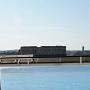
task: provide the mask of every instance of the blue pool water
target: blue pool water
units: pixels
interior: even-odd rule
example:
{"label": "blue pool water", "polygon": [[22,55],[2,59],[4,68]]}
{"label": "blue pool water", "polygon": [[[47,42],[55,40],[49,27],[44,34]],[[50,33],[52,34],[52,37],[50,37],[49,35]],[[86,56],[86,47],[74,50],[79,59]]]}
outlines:
{"label": "blue pool water", "polygon": [[2,69],[1,72],[1,82],[2,90],[90,90],[90,67],[88,66],[83,66],[85,67],[79,66],[80,67],[71,66],[73,67],[67,66],[66,67],[62,66],[51,67],[45,66],[38,67],[32,66],[34,67],[23,68],[25,67],[21,68],[10,68]]}

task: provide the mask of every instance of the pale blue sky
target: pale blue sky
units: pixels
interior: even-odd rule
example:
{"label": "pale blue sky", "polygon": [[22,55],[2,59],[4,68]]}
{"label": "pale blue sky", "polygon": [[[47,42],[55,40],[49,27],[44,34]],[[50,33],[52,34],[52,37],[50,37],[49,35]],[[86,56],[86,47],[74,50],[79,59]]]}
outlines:
{"label": "pale blue sky", "polygon": [[40,46],[45,45],[66,45],[68,50],[74,50],[81,49],[82,45],[86,46],[85,47],[85,49],[90,49],[90,8],[90,0],[0,0],[0,50],[13,49],[18,49],[21,47],[19,46],[28,45]]}

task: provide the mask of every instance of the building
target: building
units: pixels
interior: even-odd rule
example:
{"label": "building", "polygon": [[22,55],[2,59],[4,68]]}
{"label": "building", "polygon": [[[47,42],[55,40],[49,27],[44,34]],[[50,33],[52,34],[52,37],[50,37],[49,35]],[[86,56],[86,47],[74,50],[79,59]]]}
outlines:
{"label": "building", "polygon": [[43,46],[39,47],[35,46],[24,46],[20,48],[19,53],[21,55],[33,54],[34,57],[55,57],[66,56],[66,46]]}

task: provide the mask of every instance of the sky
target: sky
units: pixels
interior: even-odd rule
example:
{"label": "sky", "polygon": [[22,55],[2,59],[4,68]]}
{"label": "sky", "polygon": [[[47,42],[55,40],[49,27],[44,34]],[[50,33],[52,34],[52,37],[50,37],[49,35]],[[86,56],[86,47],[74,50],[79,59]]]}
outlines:
{"label": "sky", "polygon": [[90,0],[0,0],[0,50],[5,50],[18,49],[22,46],[46,46],[50,45],[61,46],[67,46],[67,50],[81,50],[82,46],[85,46],[85,49],[89,49],[90,50],[90,9]]}

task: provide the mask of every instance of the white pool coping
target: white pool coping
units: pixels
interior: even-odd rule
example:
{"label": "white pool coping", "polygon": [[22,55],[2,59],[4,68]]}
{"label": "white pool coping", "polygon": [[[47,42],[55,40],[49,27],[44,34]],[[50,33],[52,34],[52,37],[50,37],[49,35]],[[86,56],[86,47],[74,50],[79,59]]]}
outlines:
{"label": "white pool coping", "polygon": [[60,67],[65,66],[63,67],[68,66],[74,67],[73,66],[77,67],[82,66],[89,66],[90,68],[90,63],[44,63],[46,64],[42,63],[44,64],[4,64],[0,65],[0,69],[3,68],[21,68],[25,67],[23,68],[27,67],[25,68],[30,67],[42,67],[40,66],[44,67],[42,66],[47,67],[55,67],[60,66],[58,67],[62,66]]}

